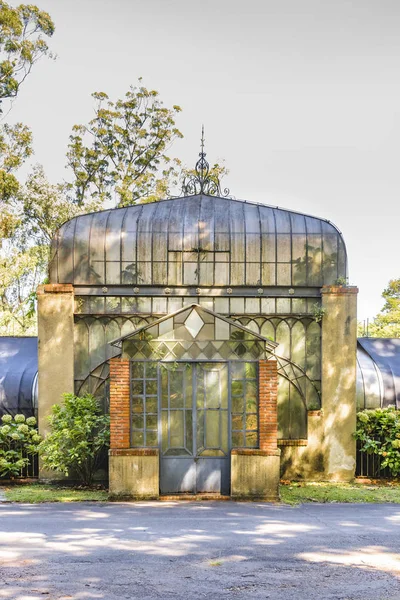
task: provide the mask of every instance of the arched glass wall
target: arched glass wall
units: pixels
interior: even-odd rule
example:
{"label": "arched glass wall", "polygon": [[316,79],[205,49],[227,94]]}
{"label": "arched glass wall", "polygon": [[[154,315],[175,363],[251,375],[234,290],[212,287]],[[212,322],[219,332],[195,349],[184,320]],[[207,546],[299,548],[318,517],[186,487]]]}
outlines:
{"label": "arched glass wall", "polygon": [[[279,438],[284,439],[303,439],[307,437],[307,410],[320,409],[321,354],[321,332],[320,325],[310,318],[282,317],[257,317],[237,316],[237,320],[248,329],[279,343],[276,354],[292,361],[302,369],[306,375],[299,384],[299,374],[283,365],[280,371],[278,396]],[[76,316],[75,337],[75,385],[77,393],[84,391],[96,392],[102,380],[108,378],[108,370],[103,368],[103,362],[119,353],[118,349],[108,343],[153,321],[154,317],[145,318],[113,316]],[[103,386],[100,394],[104,393]]]}

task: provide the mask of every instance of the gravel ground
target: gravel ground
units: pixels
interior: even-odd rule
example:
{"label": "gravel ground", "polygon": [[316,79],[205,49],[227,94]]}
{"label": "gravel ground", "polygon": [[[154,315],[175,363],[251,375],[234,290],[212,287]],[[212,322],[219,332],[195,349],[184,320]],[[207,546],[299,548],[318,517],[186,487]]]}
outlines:
{"label": "gravel ground", "polygon": [[30,505],[0,504],[0,598],[16,600],[94,600],[134,600],[212,598],[302,600],[326,599],[357,600],[400,600],[400,506],[385,504],[368,505],[310,504],[294,507],[256,503],[210,502],[153,502],[149,503],[87,503]]}

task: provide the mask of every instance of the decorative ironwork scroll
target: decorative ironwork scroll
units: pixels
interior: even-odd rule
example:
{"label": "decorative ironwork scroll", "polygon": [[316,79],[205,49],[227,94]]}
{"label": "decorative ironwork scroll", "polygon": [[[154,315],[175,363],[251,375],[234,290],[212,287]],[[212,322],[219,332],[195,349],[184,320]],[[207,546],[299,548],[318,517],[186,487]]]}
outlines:
{"label": "decorative ironwork scroll", "polygon": [[230,190],[226,188],[222,191],[219,179],[216,174],[210,173],[210,166],[206,159],[206,154],[204,151],[204,126],[202,126],[201,149],[199,156],[200,157],[195,166],[194,172],[184,178],[182,186],[182,192],[184,196],[198,195],[202,194],[210,196],[229,197]]}

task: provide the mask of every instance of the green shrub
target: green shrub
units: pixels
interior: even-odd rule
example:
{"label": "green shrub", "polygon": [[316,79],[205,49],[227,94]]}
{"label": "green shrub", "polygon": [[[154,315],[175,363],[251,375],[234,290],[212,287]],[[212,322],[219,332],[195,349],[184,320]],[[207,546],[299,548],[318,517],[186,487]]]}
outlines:
{"label": "green shrub", "polygon": [[362,411],[357,414],[357,425],[355,434],[355,438],[361,442],[361,451],[382,457],[380,465],[381,470],[388,467],[392,476],[397,476],[400,472],[400,412],[393,407]]}
{"label": "green shrub", "polygon": [[53,405],[51,414],[49,418],[50,432],[40,445],[40,452],[44,465],[48,468],[62,473],[68,476],[75,476],[85,485],[91,485],[103,451],[109,444],[109,417],[103,414],[97,401],[90,393],[80,397],[71,394],[63,394],[64,403],[60,405]]}
{"label": "green shrub", "polygon": [[21,413],[14,416],[8,414],[2,416],[0,430],[0,477],[15,477],[21,475],[21,471],[30,463],[30,456],[37,454],[39,445],[41,438],[38,434],[36,427],[36,419],[32,417],[25,418]]}

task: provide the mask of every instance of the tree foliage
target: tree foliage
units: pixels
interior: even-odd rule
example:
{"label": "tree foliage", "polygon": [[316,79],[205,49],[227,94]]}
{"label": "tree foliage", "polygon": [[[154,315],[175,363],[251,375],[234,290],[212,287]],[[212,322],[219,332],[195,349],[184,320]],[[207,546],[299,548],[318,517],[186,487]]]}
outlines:
{"label": "tree foliage", "polygon": [[96,102],[95,117],[86,125],[75,125],[71,136],[67,154],[68,167],[72,170],[74,180],[69,186],[79,204],[90,198],[98,198],[101,203],[112,200],[119,206],[124,206],[145,200],[153,200],[165,196],[166,186],[170,176],[175,173],[178,161],[170,159],[167,153],[172,141],[183,136],[175,125],[175,116],[182,109],[175,105],[171,108],[166,108],[160,99],[158,91],[145,89],[139,78],[139,86],[131,87],[122,99],[111,101],[105,92],[97,92],[92,95]]}
{"label": "tree foliage", "polygon": [[4,239],[0,253],[0,334],[9,335],[34,334],[36,330],[36,315],[35,310],[37,286],[46,279],[51,240],[62,223],[77,215],[98,209],[98,203],[94,201],[79,205],[69,200],[62,185],[56,185],[49,183],[41,166],[36,166],[28,177],[26,182],[7,203],[8,223],[7,239]]}
{"label": "tree foliage", "polygon": [[50,432],[40,445],[40,452],[44,464],[47,468],[69,475],[76,476],[84,485],[90,485],[97,470],[103,451],[109,446],[109,416],[102,414],[97,400],[90,394],[79,397],[72,394],[63,394],[64,401],[62,405],[53,405],[52,413],[49,418]]}
{"label": "tree foliage", "polygon": [[372,337],[400,338],[400,278],[390,280],[382,295],[385,301],[382,311],[376,316],[374,320],[369,326],[368,334]]}
{"label": "tree foliage", "polygon": [[49,14],[41,10],[35,5],[26,5],[22,4],[17,7],[13,7],[4,1],[0,0],[0,103],[5,99],[15,98],[21,86],[31,71],[34,64],[43,56],[52,56],[46,38],[53,36],[55,28]]}

